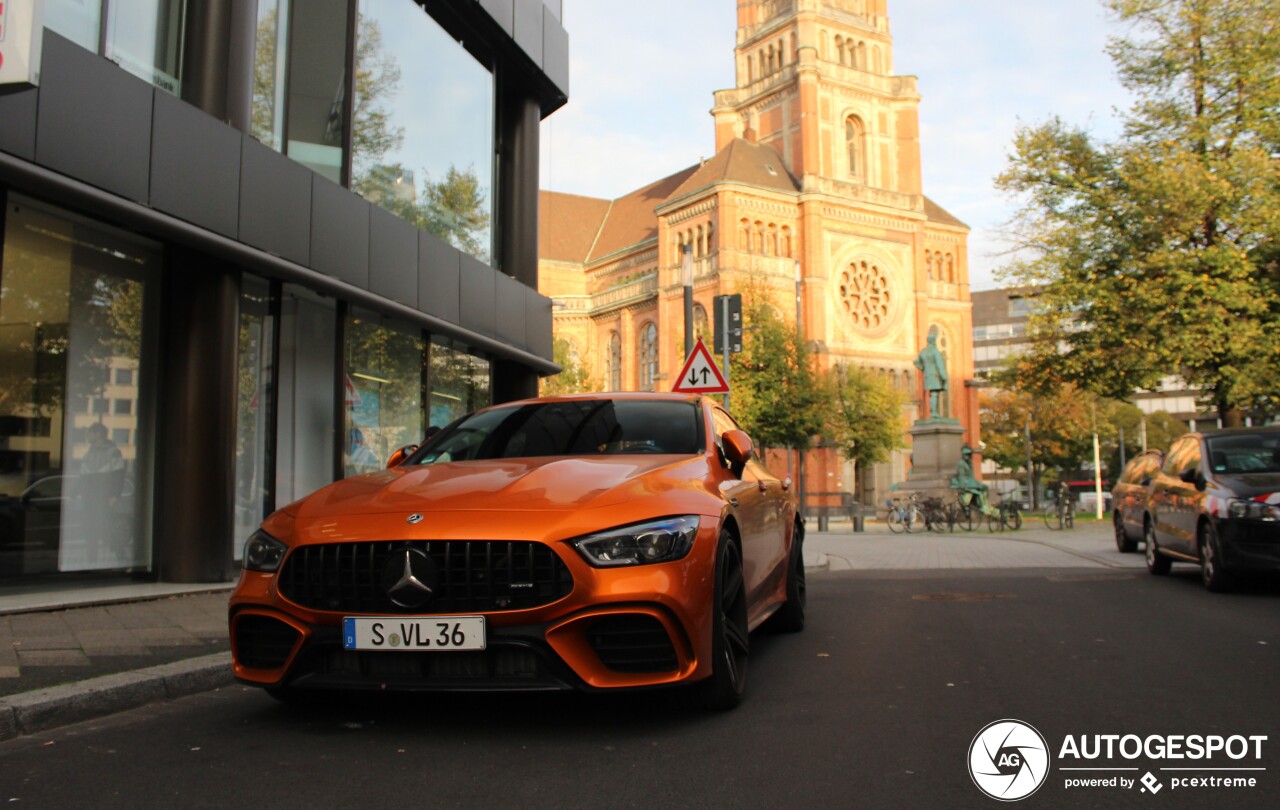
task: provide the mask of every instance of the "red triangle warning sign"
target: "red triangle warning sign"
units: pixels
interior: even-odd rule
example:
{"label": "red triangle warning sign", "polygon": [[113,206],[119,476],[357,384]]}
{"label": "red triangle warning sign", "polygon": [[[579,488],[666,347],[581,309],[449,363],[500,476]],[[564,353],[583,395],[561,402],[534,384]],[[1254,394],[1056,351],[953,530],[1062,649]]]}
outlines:
{"label": "red triangle warning sign", "polygon": [[671,390],[680,393],[729,393],[729,386],[706,346],[699,336]]}

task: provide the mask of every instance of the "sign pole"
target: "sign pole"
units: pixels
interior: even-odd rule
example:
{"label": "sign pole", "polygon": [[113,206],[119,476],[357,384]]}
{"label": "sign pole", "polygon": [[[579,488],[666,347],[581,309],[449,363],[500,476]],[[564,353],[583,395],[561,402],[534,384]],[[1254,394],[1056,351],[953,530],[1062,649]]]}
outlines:
{"label": "sign pole", "polygon": [[684,344],[686,353],[692,351],[694,330],[693,315],[694,308],[693,287],[692,245],[687,244],[683,246],[682,265],[682,275],[684,314]]}

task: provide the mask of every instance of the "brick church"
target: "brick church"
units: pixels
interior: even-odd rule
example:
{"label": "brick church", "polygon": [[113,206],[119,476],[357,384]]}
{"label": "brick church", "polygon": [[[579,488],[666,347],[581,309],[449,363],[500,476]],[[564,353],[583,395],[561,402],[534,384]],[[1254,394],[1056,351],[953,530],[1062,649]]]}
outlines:
{"label": "brick church", "polygon": [[[792,324],[799,313],[804,338],[821,370],[852,364],[877,371],[908,393],[903,432],[922,411],[925,393],[913,361],[931,333],[947,359],[951,383],[945,410],[963,424],[968,443],[978,441],[977,390],[965,385],[973,376],[966,226],[922,192],[918,107],[921,99],[914,76],[896,75],[886,0],[737,0],[736,87],[714,92],[715,155],[611,201],[544,190],[540,196],[539,290],[555,301],[554,334],[568,342],[571,358],[585,366],[596,386],[604,390],[669,390],[682,364],[684,331],[681,255],[684,245],[693,246],[695,329],[709,343],[713,297],[752,288],[769,290],[777,311]],[[817,449],[806,456],[808,492],[851,491],[863,502],[882,503],[891,484],[905,479],[910,451],[858,474],[833,450]],[[769,459],[776,475],[788,464],[780,455]]]}

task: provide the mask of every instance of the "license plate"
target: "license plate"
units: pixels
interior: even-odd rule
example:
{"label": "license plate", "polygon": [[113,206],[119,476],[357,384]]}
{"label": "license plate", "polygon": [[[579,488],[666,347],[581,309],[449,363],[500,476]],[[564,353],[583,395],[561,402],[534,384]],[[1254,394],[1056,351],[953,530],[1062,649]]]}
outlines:
{"label": "license plate", "polygon": [[484,616],[439,616],[435,617],[345,617],[343,621],[343,642],[346,650],[406,651],[447,651],[484,650],[486,646],[486,629]]}

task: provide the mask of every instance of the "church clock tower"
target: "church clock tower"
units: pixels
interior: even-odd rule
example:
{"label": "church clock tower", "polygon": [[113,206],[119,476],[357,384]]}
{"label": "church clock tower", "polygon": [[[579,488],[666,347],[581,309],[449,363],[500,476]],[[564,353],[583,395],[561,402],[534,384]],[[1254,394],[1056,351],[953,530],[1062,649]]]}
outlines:
{"label": "church clock tower", "polygon": [[738,136],[774,147],[806,190],[849,195],[849,185],[881,190],[891,195],[852,194],[915,210],[922,209],[918,114],[919,97],[914,76],[893,76],[893,51],[886,0],[739,0],[736,58],[736,88],[715,93],[716,151]]}

